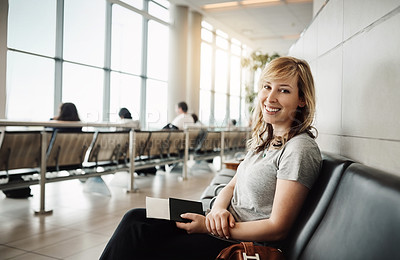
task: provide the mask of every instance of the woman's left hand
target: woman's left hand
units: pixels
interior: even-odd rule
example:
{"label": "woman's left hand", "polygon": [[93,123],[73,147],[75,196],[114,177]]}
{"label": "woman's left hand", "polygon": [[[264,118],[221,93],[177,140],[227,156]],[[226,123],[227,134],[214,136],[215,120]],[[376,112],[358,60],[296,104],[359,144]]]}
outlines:
{"label": "woman's left hand", "polygon": [[186,213],[181,215],[182,218],[190,220],[191,222],[186,223],[182,222],[176,222],[176,225],[178,228],[186,230],[188,234],[199,233],[208,233],[205,223],[205,216],[193,213]]}

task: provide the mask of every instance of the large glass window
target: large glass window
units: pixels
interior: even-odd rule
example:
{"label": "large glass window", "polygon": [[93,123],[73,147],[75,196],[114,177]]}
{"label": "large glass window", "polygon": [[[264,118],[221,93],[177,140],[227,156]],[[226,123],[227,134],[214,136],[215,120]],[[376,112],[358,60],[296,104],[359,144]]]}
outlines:
{"label": "large glass window", "polygon": [[230,108],[229,113],[230,119],[236,119],[234,120],[238,121],[240,117],[240,97],[236,96],[231,96],[230,99]]}
{"label": "large glass window", "polygon": [[209,91],[204,90],[200,89],[200,104],[199,119],[203,124],[207,125],[212,124],[214,120],[212,115],[211,114],[211,92]]}
{"label": "large glass window", "polygon": [[249,122],[251,122],[250,117],[251,119],[251,112],[250,112],[248,107],[245,102],[245,98],[242,98],[241,101],[241,119],[242,117],[241,124],[243,126],[249,126]]}
{"label": "large glass window", "polygon": [[217,35],[216,40],[216,44],[219,48],[226,49],[224,50],[228,49],[229,43],[227,39],[219,35]]}
{"label": "large glass window", "polygon": [[117,122],[119,117],[118,114],[120,108],[125,107],[130,111],[133,119],[135,120],[139,120],[140,111],[140,107],[141,87],[140,89],[141,78],[133,76],[120,73],[113,72],[111,73],[110,100],[110,118],[109,116],[111,122]]}
{"label": "large glass window", "polygon": [[240,58],[236,56],[232,56],[231,58],[231,62],[230,71],[231,69],[230,76],[230,93],[231,95],[240,96],[241,76],[241,69]]}
{"label": "large glass window", "polygon": [[71,61],[103,67],[104,63],[105,24],[105,7],[106,1],[92,0],[69,0],[64,2],[64,59]]}
{"label": "large glass window", "polygon": [[[154,21],[149,21],[148,28],[149,35],[148,38],[147,71],[148,76],[155,79],[168,80],[168,66],[169,40],[169,28],[162,24],[158,23]],[[174,56],[169,58],[174,59]]]}
{"label": "large glass window", "polygon": [[153,80],[147,80],[147,85],[146,106],[147,116],[146,114],[147,128],[155,130],[153,129],[159,130],[167,124],[167,95],[168,97],[167,88],[167,83],[165,82]]}
{"label": "large glass window", "polygon": [[[55,53],[56,14],[56,1],[52,0],[34,0],[30,1],[22,0],[13,0],[9,2],[8,31],[8,47],[25,51],[44,55],[54,57]],[[40,9],[36,7],[40,5]]]}
{"label": "large glass window", "polygon": [[226,94],[216,93],[215,93],[214,112],[214,116],[215,122],[214,120],[214,125],[218,127],[222,127],[226,126],[225,121],[227,114],[228,113],[226,103],[227,105],[227,98]]}
{"label": "large glass window", "polygon": [[122,71],[140,75],[141,71],[142,47],[142,16],[132,11],[117,5],[113,5],[112,26],[112,36],[111,69],[118,71]]}
{"label": "large glass window", "polygon": [[150,14],[158,18],[167,22],[169,21],[169,12],[168,10],[169,6],[169,2],[165,0],[155,0],[149,2],[149,14]]}
{"label": "large glass window", "polygon": [[[47,120],[54,115],[54,104],[61,102],[74,102],[83,121],[98,122],[105,118],[115,122],[117,113],[121,107],[127,107],[131,112],[134,119],[139,119],[139,115],[147,115],[140,119],[149,123],[143,126],[158,129],[167,123],[167,113],[168,45],[169,29],[167,23],[169,19],[169,2],[165,0],[126,0],[118,1],[96,0],[66,0],[62,1],[50,0],[9,0],[8,43],[9,47],[7,69],[7,93],[6,116],[17,120]],[[111,20],[106,19],[107,9],[111,7]],[[62,53],[62,59],[56,61],[55,53]],[[111,51],[106,50],[105,45],[111,41]],[[57,27],[57,21],[63,21],[63,28]],[[143,55],[143,43],[149,52]],[[141,98],[143,89],[146,93],[146,99]],[[57,35],[64,42],[56,42]],[[110,97],[103,97],[104,93],[110,93]],[[142,63],[147,64],[147,68],[143,69]],[[24,109],[19,109],[20,104],[24,104]],[[111,68],[106,67],[109,59]],[[142,26],[145,21],[148,26]],[[111,31],[106,30],[110,25]],[[62,7],[56,3],[63,3]]]}
{"label": "large glass window", "polygon": [[212,48],[209,44],[203,43],[201,45],[201,59],[200,84],[200,88],[204,90],[211,90],[212,86],[212,67],[213,69],[212,62]]}
{"label": "large glass window", "polygon": [[221,50],[217,50],[216,52],[216,56],[215,77],[215,91],[218,92],[223,93],[227,93],[227,87],[228,67],[228,56],[227,52]]}
{"label": "large glass window", "polygon": [[124,2],[138,9],[143,9],[143,1],[141,0],[122,0],[122,2]]}
{"label": "large glass window", "polygon": [[242,51],[242,49],[240,45],[240,42],[238,40],[234,39],[232,39],[231,50],[232,54],[240,56]]}
{"label": "large glass window", "polygon": [[7,98],[6,117],[9,119],[35,121],[45,121],[53,117],[54,105],[54,60],[16,52],[9,51],[7,59],[8,66],[7,69]]}
{"label": "large glass window", "polygon": [[211,43],[213,40],[213,33],[210,31],[206,29],[202,28],[201,31],[201,36],[202,40],[206,41]]}
{"label": "large glass window", "polygon": [[[241,125],[247,125],[247,118],[244,117],[244,103],[245,91],[240,91],[244,84],[240,81],[244,80],[242,76],[241,57],[246,53],[243,49],[244,47],[239,40],[229,38],[229,35],[220,30],[216,30],[210,25],[203,21],[201,35],[202,40],[201,51],[200,92],[200,116],[203,121],[208,121],[213,125],[219,127],[226,127],[228,119],[235,119]],[[210,118],[208,120],[204,117]]]}
{"label": "large glass window", "polygon": [[103,70],[90,67],[65,62],[63,68],[63,81],[62,102],[72,102],[77,106],[78,112],[82,121],[93,122],[98,122],[102,121],[103,115],[103,81],[104,75]]}

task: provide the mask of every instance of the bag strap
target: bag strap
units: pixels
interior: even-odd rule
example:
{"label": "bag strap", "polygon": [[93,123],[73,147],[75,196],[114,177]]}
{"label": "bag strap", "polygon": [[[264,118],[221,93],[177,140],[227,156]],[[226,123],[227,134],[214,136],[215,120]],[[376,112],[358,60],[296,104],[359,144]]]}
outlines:
{"label": "bag strap", "polygon": [[259,254],[256,254],[255,249],[254,243],[252,242],[241,242],[241,243],[244,248],[243,258],[244,260],[251,259],[255,259],[259,260],[260,258]]}
{"label": "bag strap", "polygon": [[254,256],[255,254],[255,248],[253,242],[241,242],[241,244],[242,244],[244,248],[244,253],[245,251],[246,255],[250,256]]}

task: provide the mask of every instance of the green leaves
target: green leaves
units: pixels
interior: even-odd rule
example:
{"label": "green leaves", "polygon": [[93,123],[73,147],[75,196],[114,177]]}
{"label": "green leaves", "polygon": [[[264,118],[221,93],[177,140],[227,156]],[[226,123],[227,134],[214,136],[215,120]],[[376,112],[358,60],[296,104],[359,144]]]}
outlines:
{"label": "green leaves", "polygon": [[249,68],[254,71],[255,71],[260,68],[262,69],[267,63],[276,58],[281,56],[279,54],[275,53],[271,55],[267,53],[264,54],[259,51],[256,51],[251,53],[250,57],[246,58],[242,58],[241,62],[241,66],[244,68]]}

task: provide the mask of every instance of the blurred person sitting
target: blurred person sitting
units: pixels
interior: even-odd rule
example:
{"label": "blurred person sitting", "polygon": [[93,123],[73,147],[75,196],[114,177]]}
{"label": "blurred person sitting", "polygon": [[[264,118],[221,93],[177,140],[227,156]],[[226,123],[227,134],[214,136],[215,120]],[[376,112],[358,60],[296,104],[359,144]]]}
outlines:
{"label": "blurred person sitting", "polygon": [[121,121],[121,124],[125,124],[123,125],[127,127],[119,128],[117,128],[117,130],[121,130],[128,131],[131,129],[140,129],[140,121],[138,120],[133,120],[130,112],[127,108],[123,107],[124,108],[121,108],[118,114]]}
{"label": "blurred person sitting", "polygon": [[[76,107],[75,104],[68,102],[60,104],[59,112],[58,116],[56,116],[50,119],[50,120],[59,122],[60,123],[67,123],[71,121],[77,122],[81,121]],[[54,127],[53,130],[57,130],[59,132],[82,132],[82,127]]]}
{"label": "blurred person sitting", "polygon": [[237,121],[235,119],[231,119],[228,123],[228,129],[235,129],[236,127]]}
{"label": "blurred person sitting", "polygon": [[187,113],[188,109],[188,106],[186,102],[182,101],[177,104],[176,109],[176,113],[178,114],[172,122],[163,127],[164,131],[165,129],[176,130],[183,130],[185,126],[195,123],[193,118],[192,115]]}

